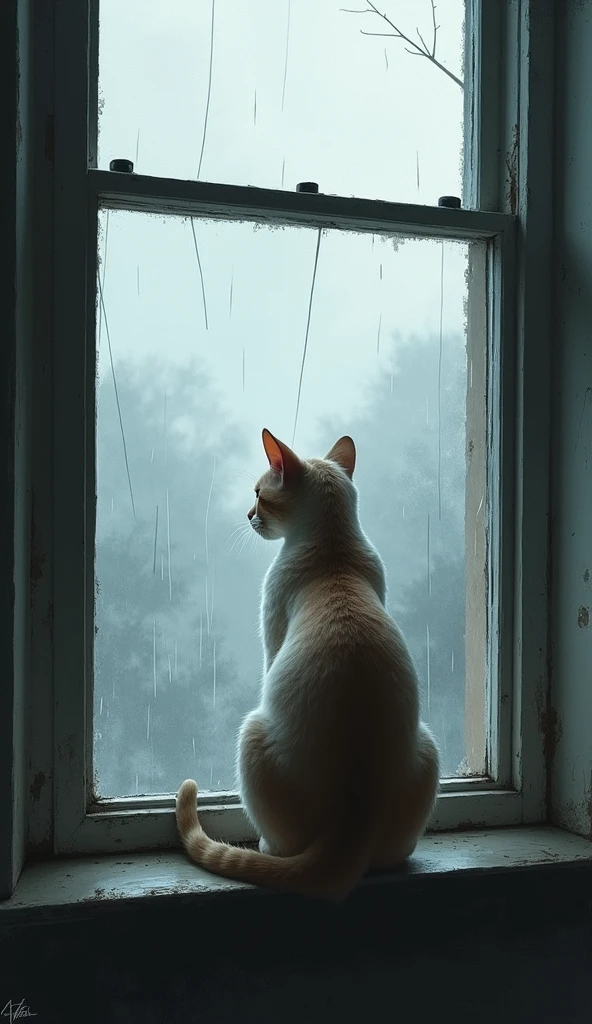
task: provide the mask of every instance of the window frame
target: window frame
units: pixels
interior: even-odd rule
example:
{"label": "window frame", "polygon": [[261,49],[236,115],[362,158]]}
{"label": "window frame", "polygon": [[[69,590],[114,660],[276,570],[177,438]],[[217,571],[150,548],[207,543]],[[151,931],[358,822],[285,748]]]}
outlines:
{"label": "window frame", "polygon": [[[490,238],[490,294],[496,297],[488,312],[492,335],[504,331],[504,359],[497,365],[492,393],[503,396],[502,416],[495,426],[493,457],[502,459],[495,472],[502,498],[499,531],[492,539],[498,546],[500,620],[493,623],[494,651],[504,689],[496,697],[491,728],[504,736],[495,783],[478,780],[444,780],[432,829],[448,829],[470,824],[491,826],[543,820],[546,781],[539,718],[546,691],[547,598],[539,589],[547,560],[548,480],[536,482],[524,451],[532,451],[533,431],[548,440],[549,410],[536,394],[546,369],[537,369],[532,334],[546,241],[537,250],[525,236],[525,224],[545,199],[544,174],[537,173],[538,188],[527,182],[528,159],[542,139],[550,112],[533,102],[531,59],[542,59],[552,43],[535,17],[531,0],[468,0],[467,18],[480,27],[469,61],[471,76],[489,66],[488,90],[478,88],[472,93],[473,133],[467,145],[466,165],[474,168],[464,192],[467,203],[480,209],[453,210],[127,175],[90,168],[95,154],[88,113],[96,99],[97,35],[88,30],[98,19],[98,0],[55,0],[55,148],[54,321],[53,509],[44,509],[52,519],[54,732],[53,808],[44,825],[31,816],[30,833],[50,840],[55,853],[79,853],[175,846],[174,798],[133,798],[93,803],[92,778],[86,774],[86,750],[92,742],[92,701],[88,700],[93,632],[88,626],[94,595],[94,573],[84,571],[94,555],[94,516],[81,510],[81,491],[88,509],[94,509],[93,466],[86,454],[92,444],[95,416],[94,353],[97,214],[99,198],[114,207],[192,214],[217,212],[252,217],[255,209],[292,222],[338,227],[366,224],[384,228],[385,221],[410,234]],[[215,837],[237,841],[254,839],[237,798],[230,794],[203,797],[201,811],[204,827]],[[500,70],[484,41],[485,22],[507,57]],[[521,628],[526,608],[534,625],[534,636],[525,643]],[[533,510],[542,491],[544,501],[532,525],[526,525],[527,508]],[[533,571],[517,570],[519,553]],[[72,643],[72,637],[84,637],[83,649]],[[33,748],[32,766],[39,763]]]}

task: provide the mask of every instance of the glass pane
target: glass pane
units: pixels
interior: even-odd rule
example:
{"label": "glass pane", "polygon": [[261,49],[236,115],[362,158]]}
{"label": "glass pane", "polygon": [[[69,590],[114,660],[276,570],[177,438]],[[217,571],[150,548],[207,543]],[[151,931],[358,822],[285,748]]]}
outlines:
{"label": "glass pane", "polygon": [[[248,223],[193,220],[113,211],[101,214],[101,301],[98,305],[98,448],[95,763],[99,794],[106,796],[175,791],[184,777],[194,775],[203,789],[233,789],[236,734],[243,715],[257,703],[262,663],[257,624],[261,579],[278,546],[244,529],[255,479],[266,469],[260,429],[268,427],[306,457],[324,455],[343,432],[351,434],[357,444],[361,523],[386,563],[390,607],[407,636],[421,677],[423,713],[440,741],[445,776],[484,772],[484,749],[466,745],[467,732],[485,735],[484,642],[476,658],[474,629],[466,630],[467,560],[486,559],[475,524],[484,521],[484,494],[476,501],[470,473],[479,481],[484,447],[478,412],[485,409],[482,381],[466,351],[467,264],[485,266],[482,245],[387,237],[292,227],[271,229]],[[471,622],[480,620],[485,597],[472,587]],[[467,446],[466,412],[468,391],[476,409]],[[465,673],[465,632],[471,639],[471,673]],[[483,563],[473,577],[484,579]]]}
{"label": "glass pane", "polygon": [[[99,73],[99,166],[108,168],[111,158],[131,158],[138,173],[292,190],[300,180],[316,180],[321,192],[435,205],[441,194],[462,195],[464,0],[440,0],[435,15],[431,0],[390,0],[380,8],[388,21],[365,0],[212,0],[100,0]],[[432,52],[435,37],[435,60],[420,51]],[[395,37],[395,27],[408,39]]]}

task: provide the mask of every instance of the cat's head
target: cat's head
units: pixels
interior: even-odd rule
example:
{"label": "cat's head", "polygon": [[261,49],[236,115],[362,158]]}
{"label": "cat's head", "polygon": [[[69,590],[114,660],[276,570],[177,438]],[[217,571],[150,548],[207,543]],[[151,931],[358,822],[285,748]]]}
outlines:
{"label": "cat's head", "polygon": [[255,502],[247,514],[253,528],[263,539],[277,539],[298,533],[305,533],[327,522],[328,517],[349,517],[354,512],[356,504],[356,490],[352,482],[356,456],[354,441],[348,436],[343,436],[335,443],[324,459],[301,460],[290,448],[264,429],[262,435],[263,444],[269,463],[269,468],[255,484]]}

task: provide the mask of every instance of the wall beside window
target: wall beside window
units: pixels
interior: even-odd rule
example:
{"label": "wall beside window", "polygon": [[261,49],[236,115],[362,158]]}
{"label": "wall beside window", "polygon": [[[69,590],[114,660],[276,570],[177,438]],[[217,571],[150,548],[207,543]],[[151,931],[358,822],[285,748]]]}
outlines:
{"label": "wall beside window", "polygon": [[9,895],[20,873],[24,858],[26,827],[26,761],[25,757],[26,711],[24,688],[21,684],[27,678],[29,650],[30,536],[30,490],[29,371],[31,352],[31,212],[26,200],[32,167],[30,122],[27,116],[29,100],[29,39],[28,4],[11,0],[0,5],[0,65],[4,73],[0,107],[0,134],[3,156],[0,162],[0,223],[2,227],[2,272],[0,276],[0,307],[3,316],[0,331],[0,491],[2,506],[0,521],[0,721],[14,723],[12,734],[0,746],[0,898]]}
{"label": "wall beside window", "polygon": [[588,837],[592,832],[592,289],[592,122],[589,115],[592,92],[590,57],[592,50],[592,2],[565,0],[557,5],[556,64],[555,161],[554,373],[553,380],[554,449],[552,459],[552,567],[551,580],[553,599],[551,660],[553,713],[546,722],[549,752],[555,756],[551,775],[551,809],[554,822]]}

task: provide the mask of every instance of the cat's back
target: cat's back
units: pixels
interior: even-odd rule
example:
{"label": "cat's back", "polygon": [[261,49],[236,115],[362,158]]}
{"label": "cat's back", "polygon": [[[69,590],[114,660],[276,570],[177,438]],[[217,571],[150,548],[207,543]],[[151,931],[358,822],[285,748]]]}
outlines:
{"label": "cat's back", "polygon": [[315,655],[322,649],[323,656],[335,662],[369,660],[375,665],[378,659],[383,665],[388,665],[389,653],[396,653],[404,642],[402,636],[394,621],[385,608],[383,595],[378,592],[370,573],[358,573],[349,568],[343,568],[312,580],[303,590],[295,605],[294,630]]}
{"label": "cat's back", "polygon": [[343,753],[354,744],[370,742],[384,750],[399,746],[400,734],[416,729],[418,710],[418,688],[415,668],[406,642],[376,590],[367,566],[340,565],[329,571],[316,571],[299,587],[293,599],[286,637],[266,680],[265,703],[270,712],[275,736],[305,772],[308,757],[322,761],[327,779],[332,778],[333,766],[340,763]]}
{"label": "cat's back", "polygon": [[363,533],[344,551],[331,552],[330,547],[312,547],[283,566],[278,565],[270,581],[272,591],[276,588],[276,596],[284,587],[290,607],[290,625],[286,639],[293,639],[304,659],[319,657],[331,664],[354,663],[365,659],[375,665],[379,660],[383,670],[392,658],[407,660],[407,649],[401,633],[386,609],[386,580],[384,566],[376,550]]}

